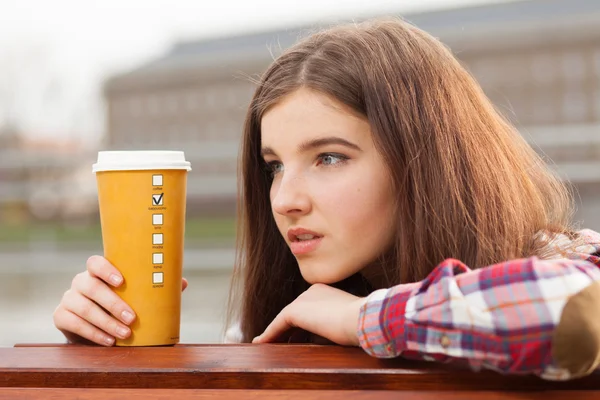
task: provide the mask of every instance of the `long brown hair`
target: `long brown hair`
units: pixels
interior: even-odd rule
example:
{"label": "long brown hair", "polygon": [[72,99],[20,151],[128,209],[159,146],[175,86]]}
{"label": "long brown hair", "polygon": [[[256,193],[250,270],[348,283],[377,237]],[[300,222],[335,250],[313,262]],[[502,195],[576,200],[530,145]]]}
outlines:
{"label": "long brown hair", "polygon": [[390,285],[422,280],[439,262],[451,257],[461,260],[473,269],[506,260],[536,255],[543,258],[545,243],[539,232],[571,234],[572,199],[568,188],[550,172],[545,163],[510,124],[497,112],[475,81],[444,45],[425,32],[399,19],[384,19],[331,28],[304,39],[278,57],[262,76],[248,110],[245,122],[240,162],[237,258],[230,295],[229,318],[240,320],[244,343],[261,333],[281,310],[307,288],[294,258],[277,228],[272,213],[269,195],[271,180],[260,155],[261,139],[261,120],[264,114],[284,96],[303,86],[328,95],[359,113],[369,122],[376,147],[388,166],[397,196],[397,239],[384,267]]}

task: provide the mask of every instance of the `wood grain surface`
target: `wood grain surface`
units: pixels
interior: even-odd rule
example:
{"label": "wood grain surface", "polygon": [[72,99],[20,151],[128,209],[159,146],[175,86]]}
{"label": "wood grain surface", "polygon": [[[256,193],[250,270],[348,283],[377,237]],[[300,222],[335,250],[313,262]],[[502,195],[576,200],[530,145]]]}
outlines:
{"label": "wood grain surface", "polygon": [[589,390],[600,390],[600,376],[596,375],[568,382],[548,382],[533,376],[506,376],[488,371],[476,373],[467,369],[423,362],[416,362],[399,359],[386,360],[370,357],[360,349],[335,346],[297,345],[184,345],[171,347],[107,348],[92,346],[50,346],[38,345],[30,347],[0,348],[0,387],[81,388],[153,388],[176,389],[251,389],[274,390],[366,390],[441,391],[536,391],[553,389],[578,391]]}
{"label": "wood grain surface", "polygon": [[369,400],[373,399],[390,400],[437,400],[441,399],[452,400],[475,399],[480,400],[516,400],[520,399],[571,400],[583,400],[594,399],[600,392],[587,392],[583,391],[575,392],[564,391],[544,392],[451,392],[429,391],[425,392],[405,391],[401,392],[393,391],[365,391],[273,390],[212,390],[190,389],[110,389],[44,388],[0,388],[0,399],[23,400],[41,399],[48,400],[67,399],[90,400],[110,400],[115,399],[150,400],[227,399],[252,400],[311,399],[344,400]]}

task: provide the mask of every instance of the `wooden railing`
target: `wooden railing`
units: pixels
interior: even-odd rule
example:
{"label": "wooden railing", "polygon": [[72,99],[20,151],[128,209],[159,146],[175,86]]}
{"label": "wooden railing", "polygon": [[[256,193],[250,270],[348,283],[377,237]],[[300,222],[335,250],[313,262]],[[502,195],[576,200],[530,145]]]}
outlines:
{"label": "wooden railing", "polygon": [[70,345],[18,345],[13,348],[0,348],[0,398],[20,399],[47,398],[109,399],[117,397],[131,399],[201,399],[211,396],[231,397],[238,399],[304,398],[357,399],[375,398],[414,399],[479,399],[483,400],[517,398],[564,399],[600,399],[600,375],[596,374],[581,379],[565,382],[548,382],[533,376],[507,376],[487,371],[475,373],[467,369],[425,362],[416,362],[399,359],[385,360],[370,357],[360,349],[331,346],[275,345],[179,345],[172,347],[116,348]]}

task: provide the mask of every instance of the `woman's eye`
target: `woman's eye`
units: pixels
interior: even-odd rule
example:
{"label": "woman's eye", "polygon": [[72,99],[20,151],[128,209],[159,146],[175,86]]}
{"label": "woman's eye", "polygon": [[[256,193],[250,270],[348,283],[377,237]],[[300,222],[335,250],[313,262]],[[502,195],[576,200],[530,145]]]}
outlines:
{"label": "woman's eye", "polygon": [[335,165],[340,164],[348,160],[348,157],[345,156],[340,154],[329,153],[325,153],[318,156],[317,165]]}
{"label": "woman's eye", "polygon": [[270,161],[272,162],[267,162],[267,169],[269,173],[273,176],[283,171],[283,165],[281,162],[275,161]]}

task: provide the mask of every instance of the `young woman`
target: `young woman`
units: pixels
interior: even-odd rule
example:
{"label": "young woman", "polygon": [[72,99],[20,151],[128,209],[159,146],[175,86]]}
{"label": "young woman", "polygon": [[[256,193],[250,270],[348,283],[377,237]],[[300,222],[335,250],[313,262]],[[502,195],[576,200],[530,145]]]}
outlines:
{"label": "young woman", "polygon": [[[473,79],[442,44],[419,29],[399,20],[379,20],[337,27],[310,36],[282,54],[264,74],[249,107],[244,131],[241,161],[238,257],[230,299],[230,321],[239,327],[237,338],[232,329],[228,340],[259,343],[278,341],[330,342],[361,347],[375,357],[410,357],[438,361],[467,360],[473,368],[489,368],[506,373],[534,373],[548,379],[567,379],[591,373],[600,361],[600,235],[590,230],[576,232],[570,224],[571,198],[566,186],[557,179],[514,128],[498,114]],[[126,337],[135,313],[108,288],[123,282],[117,268],[98,256],[88,259],[87,271],[77,276],[54,313],[55,324],[71,340],[84,339],[111,346],[115,336]]]}

